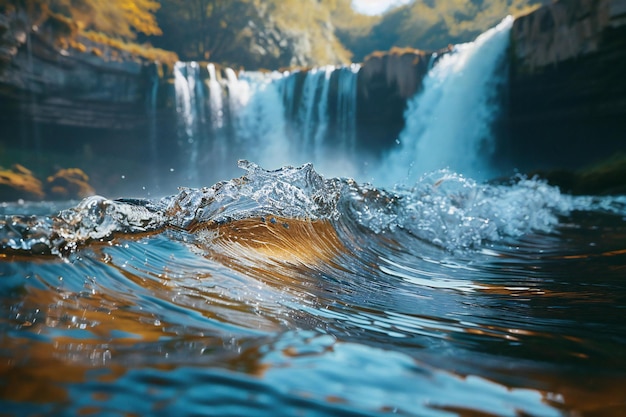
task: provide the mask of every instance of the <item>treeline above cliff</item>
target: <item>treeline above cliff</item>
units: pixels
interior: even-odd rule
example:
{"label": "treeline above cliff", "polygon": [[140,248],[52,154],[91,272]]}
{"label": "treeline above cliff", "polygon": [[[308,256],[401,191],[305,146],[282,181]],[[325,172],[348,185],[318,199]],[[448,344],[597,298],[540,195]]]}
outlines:
{"label": "treeline above cliff", "polygon": [[409,47],[433,51],[441,49],[450,44],[456,44],[474,40],[479,34],[494,26],[506,16],[524,14],[544,4],[550,3],[550,0],[414,0],[407,4],[390,10],[365,31],[361,30],[360,36],[353,36],[353,30],[349,26],[338,31],[339,38],[353,54],[353,59],[359,61],[374,50],[389,50],[392,46]]}
{"label": "treeline above cliff", "polygon": [[[209,60],[236,67],[271,69],[357,62],[375,50],[388,50],[394,46],[438,50],[450,44],[468,41],[495,24],[507,14],[518,14],[548,0],[420,0],[392,9],[381,16],[368,16],[355,12],[351,0],[60,0],[0,0],[0,13],[20,12],[30,17],[30,24],[48,30],[57,41],[75,46],[77,36],[118,47],[133,45],[130,49],[151,59]],[[171,51],[177,55],[154,54],[160,50]]]}

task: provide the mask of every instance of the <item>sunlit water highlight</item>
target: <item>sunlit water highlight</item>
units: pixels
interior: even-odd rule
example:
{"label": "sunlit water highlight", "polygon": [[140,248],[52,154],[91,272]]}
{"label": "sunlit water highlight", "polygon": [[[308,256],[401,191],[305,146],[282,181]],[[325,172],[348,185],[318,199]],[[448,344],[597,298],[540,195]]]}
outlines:
{"label": "sunlit water highlight", "polygon": [[[327,102],[302,106],[290,95],[296,74],[225,73],[226,82],[216,83],[216,68],[208,66],[209,89],[200,88],[197,63],[178,64],[175,71],[181,139],[186,148],[188,186],[202,181],[207,158],[227,158],[239,154],[264,163],[266,169],[242,160],[243,176],[202,188],[184,188],[163,199],[109,199],[96,195],[80,202],[1,204],[0,214],[0,415],[53,415],[380,416],[621,416],[626,414],[626,282],[626,196],[570,196],[538,179],[517,177],[506,182],[486,183],[441,167],[456,159],[454,140],[471,142],[462,153],[465,158],[482,150],[490,115],[459,107],[448,116],[462,119],[467,110],[478,128],[451,132],[436,126],[422,126],[423,135],[409,125],[400,142],[402,153],[390,153],[387,168],[373,185],[350,179],[351,163],[337,163],[356,146],[349,117],[332,122],[343,128],[336,154],[320,139],[330,125]],[[487,48],[494,66],[504,47],[505,23],[438,62],[426,83],[460,82],[462,73],[475,75],[476,45]],[[310,95],[324,97],[331,72],[345,97],[336,103],[349,116],[358,66],[339,69],[323,68],[306,74]],[[279,167],[276,162],[303,159],[309,153],[322,164],[333,165],[342,174],[321,176],[310,164]],[[423,162],[424,147],[435,157],[440,146],[435,137],[449,145],[436,165],[410,164],[405,155]],[[430,102],[436,115],[454,106],[442,89],[434,88]],[[234,122],[238,133],[229,142],[207,141],[208,136],[222,137]],[[427,86],[406,114],[423,107],[431,89]],[[306,141],[294,143],[286,133],[291,127],[306,133]],[[475,106],[489,113],[490,97],[476,95]],[[454,169],[484,171],[483,160],[469,158],[471,165]],[[292,103],[294,119],[285,118],[285,103]]]}
{"label": "sunlit water highlight", "polygon": [[540,181],[519,178],[506,185],[483,185],[448,171],[433,172],[411,187],[386,191],[347,180],[319,176],[310,165],[269,172],[244,161],[245,176],[204,189],[182,189],[179,194],[159,200],[111,200],[95,196],[52,215],[60,207],[5,205],[1,224],[0,371],[0,407],[11,414],[186,415],[442,415],[563,416],[590,413],[618,416],[626,409],[623,387],[626,367],[625,341],[626,197],[571,197]]}

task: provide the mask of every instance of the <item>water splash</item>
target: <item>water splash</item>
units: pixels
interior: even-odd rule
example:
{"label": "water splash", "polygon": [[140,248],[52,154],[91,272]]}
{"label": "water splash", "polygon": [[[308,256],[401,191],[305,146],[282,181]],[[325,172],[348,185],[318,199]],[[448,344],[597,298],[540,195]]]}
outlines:
{"label": "water splash", "polygon": [[445,168],[480,179],[490,178],[494,173],[489,161],[493,148],[492,124],[498,114],[497,85],[503,81],[499,68],[509,43],[509,33],[513,20],[510,15],[494,28],[482,34],[473,42],[455,46],[452,52],[441,57],[423,81],[423,89],[409,103],[405,115],[406,125],[399,139],[399,147],[390,152],[373,176],[378,184],[394,185],[400,180],[411,184],[423,173]]}
{"label": "water splash", "polygon": [[358,184],[352,180],[333,178],[327,179],[316,172],[311,164],[296,167],[286,166],[270,172],[248,161],[241,161],[239,166],[247,172],[242,177],[218,183],[211,187],[198,189],[184,188],[178,194],[158,200],[111,200],[98,196],[87,198],[76,206],[49,218],[10,216],[0,220],[0,248],[7,250],[60,254],[66,253],[91,242],[111,239],[116,234],[131,234],[162,231],[169,228],[188,231],[202,224],[215,225],[247,219],[276,217],[306,221],[330,221],[337,230],[352,230],[354,234],[362,234],[363,228],[377,235],[392,235],[407,233],[410,238],[450,251],[479,250],[487,243],[535,232],[550,233],[560,225],[560,218],[574,211],[601,211],[621,215],[626,213],[624,199],[604,197],[591,198],[562,195],[558,189],[538,180],[521,179],[513,185],[495,185],[481,184],[448,171],[438,171],[424,177],[411,188],[396,188],[391,192]]}

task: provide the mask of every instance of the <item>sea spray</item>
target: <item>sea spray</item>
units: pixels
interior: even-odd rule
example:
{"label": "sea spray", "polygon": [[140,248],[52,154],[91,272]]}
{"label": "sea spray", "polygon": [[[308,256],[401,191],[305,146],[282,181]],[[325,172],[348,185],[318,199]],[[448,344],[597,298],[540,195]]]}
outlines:
{"label": "sea spray", "polygon": [[412,183],[424,173],[444,168],[479,179],[487,179],[494,174],[489,160],[493,150],[492,125],[498,113],[497,88],[505,75],[498,72],[509,43],[509,33],[514,19],[509,15],[500,24],[479,36],[474,42],[456,45],[452,51],[439,59],[423,81],[423,89],[409,102],[405,115],[406,125],[399,138],[399,145],[385,156],[381,165],[372,175],[376,184],[393,185],[399,182]]}

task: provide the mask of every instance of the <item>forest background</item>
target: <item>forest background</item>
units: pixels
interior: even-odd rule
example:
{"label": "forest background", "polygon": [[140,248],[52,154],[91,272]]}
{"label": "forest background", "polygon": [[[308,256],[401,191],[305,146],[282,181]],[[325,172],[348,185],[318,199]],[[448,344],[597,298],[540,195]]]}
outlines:
{"label": "forest background", "polygon": [[108,45],[148,59],[161,61],[190,60],[203,60],[251,70],[284,68],[360,62],[371,52],[396,47],[409,47],[432,50],[471,40],[507,15],[525,13],[545,2],[540,0],[415,0],[376,16],[361,14],[354,10],[350,0],[67,0],[0,0],[0,13],[25,12],[33,25],[52,36],[61,46],[100,53],[91,43]]}

